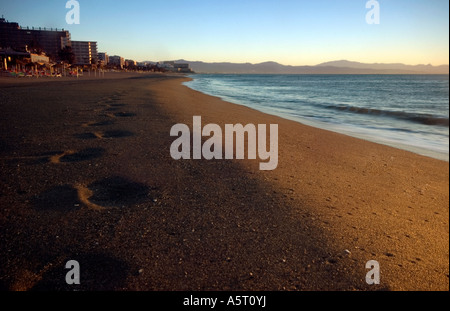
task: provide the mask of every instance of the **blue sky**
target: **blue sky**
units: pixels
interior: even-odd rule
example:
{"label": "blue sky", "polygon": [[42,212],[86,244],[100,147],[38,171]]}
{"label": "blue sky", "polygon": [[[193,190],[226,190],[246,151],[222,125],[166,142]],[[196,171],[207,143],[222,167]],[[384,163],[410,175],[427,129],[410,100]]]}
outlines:
{"label": "blue sky", "polygon": [[436,65],[447,64],[449,57],[449,0],[378,0],[380,7],[380,25],[370,25],[366,24],[366,0],[271,0],[223,0],[130,0],[126,1],[110,0],[80,0],[80,25],[66,25],[66,0],[24,0],[18,1],[0,0],[0,12],[7,20],[17,22],[22,26],[64,28],[70,31],[73,40],[89,40],[98,42],[99,51],[106,52],[110,55],[119,55],[139,61],[148,60],[156,61],[177,59],[198,60],[210,62],[255,62],[274,61],[288,65],[315,65],[322,62],[345,59],[362,62],[381,63],[430,64]]}

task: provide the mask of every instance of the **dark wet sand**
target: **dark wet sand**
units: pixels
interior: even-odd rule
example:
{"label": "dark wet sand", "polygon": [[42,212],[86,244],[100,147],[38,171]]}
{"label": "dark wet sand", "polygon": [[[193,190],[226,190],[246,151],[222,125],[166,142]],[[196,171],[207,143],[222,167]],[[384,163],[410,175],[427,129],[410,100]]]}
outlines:
{"label": "dark wet sand", "polygon": [[[128,78],[45,81],[23,81],[0,80],[0,290],[74,290],[65,281],[67,260],[78,260],[81,266],[81,283],[77,290],[289,290],[449,290],[449,163],[288,121],[195,92],[181,85],[182,78],[159,75],[149,76],[138,75]],[[279,124],[279,165],[275,171],[259,171],[259,160],[172,160],[169,150],[174,138],[168,134],[175,123],[192,124],[193,115],[201,115],[203,124]],[[365,281],[365,262],[376,259],[381,265],[381,285],[368,286]]]}

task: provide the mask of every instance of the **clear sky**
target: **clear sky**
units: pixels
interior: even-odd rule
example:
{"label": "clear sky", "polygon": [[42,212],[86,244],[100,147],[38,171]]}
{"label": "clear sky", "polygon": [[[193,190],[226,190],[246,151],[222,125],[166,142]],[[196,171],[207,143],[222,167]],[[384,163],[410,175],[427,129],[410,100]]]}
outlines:
{"label": "clear sky", "polygon": [[70,31],[72,40],[98,41],[99,51],[140,61],[149,60],[154,61],[184,59],[192,61],[221,62],[244,62],[257,63],[267,61],[274,61],[287,65],[314,65],[327,61],[347,59],[353,61],[373,63],[393,63],[442,65],[449,63],[449,0],[378,0],[380,7],[380,25],[370,25],[366,23],[366,0],[168,0],[80,0],[80,25],[66,25],[66,0],[24,0],[18,1],[0,0],[0,12],[7,20],[17,22],[22,26],[64,28]]}

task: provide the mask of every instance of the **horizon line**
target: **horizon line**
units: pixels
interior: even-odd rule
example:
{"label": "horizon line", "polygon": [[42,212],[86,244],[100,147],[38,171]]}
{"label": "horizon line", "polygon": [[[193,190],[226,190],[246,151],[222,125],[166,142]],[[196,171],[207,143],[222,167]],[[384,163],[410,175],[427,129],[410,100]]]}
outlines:
{"label": "horizon line", "polygon": [[[432,65],[431,63],[425,64],[421,63],[417,64],[407,64],[399,62],[387,63],[380,62],[370,63],[348,60],[344,59],[338,60],[334,60],[322,62],[314,65],[297,65],[285,64],[275,61],[271,60],[253,63],[248,61],[244,62],[220,61],[213,61],[193,60],[189,60],[182,58],[178,58],[180,59],[164,60],[157,61],[145,60],[140,62],[158,62],[171,61],[175,62],[179,61],[192,62],[199,62],[211,64],[243,64],[258,65],[268,63],[273,63],[284,66],[295,67],[313,67],[321,65],[332,62],[344,62],[356,63],[366,65],[393,65],[416,66],[429,66],[433,67],[450,66],[450,64],[446,63],[438,65]],[[334,67],[331,64],[330,67]]]}

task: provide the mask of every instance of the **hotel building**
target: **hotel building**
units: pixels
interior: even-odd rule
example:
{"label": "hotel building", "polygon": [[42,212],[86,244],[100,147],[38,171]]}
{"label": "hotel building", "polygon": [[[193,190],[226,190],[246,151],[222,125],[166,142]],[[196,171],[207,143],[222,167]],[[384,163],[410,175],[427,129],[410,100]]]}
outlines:
{"label": "hotel building", "polygon": [[20,51],[27,51],[31,48],[41,50],[54,60],[60,60],[59,55],[60,50],[67,46],[70,46],[70,33],[64,30],[41,28],[42,27],[36,28],[22,27],[15,23],[6,21],[4,18],[0,18],[0,48],[5,49],[9,48]]}
{"label": "hotel building", "polygon": [[123,69],[124,65],[125,65],[125,61],[123,57],[117,56],[110,56],[109,59],[109,64],[118,68]]}
{"label": "hotel building", "polygon": [[108,65],[109,61],[109,57],[107,53],[103,52],[99,52],[98,55],[98,59],[101,63],[104,66]]}
{"label": "hotel building", "polygon": [[73,52],[75,56],[75,60],[74,64],[77,65],[88,65],[92,64],[93,59],[94,60],[96,65],[99,59],[97,49],[97,42],[89,41],[71,41],[72,51]]}

